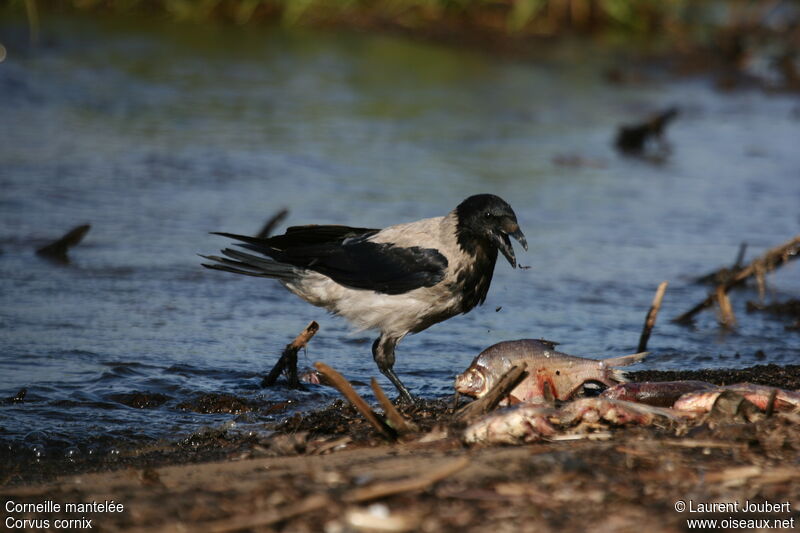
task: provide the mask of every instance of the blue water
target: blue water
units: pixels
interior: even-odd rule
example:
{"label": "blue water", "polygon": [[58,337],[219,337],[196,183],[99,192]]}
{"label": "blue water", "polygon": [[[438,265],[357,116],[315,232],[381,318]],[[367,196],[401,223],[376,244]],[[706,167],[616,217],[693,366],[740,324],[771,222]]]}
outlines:
{"label": "blue water", "polygon": [[[642,369],[685,369],[799,362],[800,332],[784,330],[787,322],[745,311],[745,301],[758,299],[755,289],[731,294],[740,325],[732,331],[721,330],[712,311],[702,313],[692,328],[669,322],[704,297],[708,289],[691,278],[732,262],[742,241],[747,242],[749,258],[800,233],[800,102],[797,97],[752,91],[719,94],[708,79],[663,80],[630,87],[608,85],[601,74],[614,55],[575,44],[522,61],[389,37],[232,28],[180,27],[140,21],[44,19],[40,44],[29,46],[24,22],[0,23],[0,41],[7,51],[0,76],[0,399],[28,389],[25,403],[0,406],[0,436],[7,443],[84,453],[99,441],[176,439],[209,426],[257,431],[280,414],[205,415],[179,410],[177,404],[207,392],[228,393],[263,402],[293,399],[291,410],[318,407],[337,395],[321,386],[305,392],[260,388],[260,380],[286,344],[313,319],[322,325],[300,362],[324,361],[355,381],[379,375],[370,355],[371,334],[353,334],[345,322],[294,298],[275,282],[203,270],[197,253],[214,253],[228,242],[209,231],[253,233],[280,207],[291,209],[286,224],[331,223],[375,227],[446,213],[471,193],[492,192],[512,203],[531,249],[526,253],[517,246],[518,271],[500,259],[486,305],[402,341],[395,369],[412,391],[428,398],[452,393],[452,379],[484,348],[501,340],[535,336],[560,341],[562,351],[578,355],[612,356],[635,352],[643,319],[659,281],[671,282]],[[676,103],[683,112],[667,133],[673,151],[663,164],[616,155],[611,143],[617,126]],[[41,259],[34,250],[82,222],[93,227],[66,267]],[[800,297],[800,261],[768,276],[768,300]],[[134,409],[112,399],[130,392],[164,393],[171,399],[156,409]],[[558,164],[569,157],[582,157],[583,165]]]}

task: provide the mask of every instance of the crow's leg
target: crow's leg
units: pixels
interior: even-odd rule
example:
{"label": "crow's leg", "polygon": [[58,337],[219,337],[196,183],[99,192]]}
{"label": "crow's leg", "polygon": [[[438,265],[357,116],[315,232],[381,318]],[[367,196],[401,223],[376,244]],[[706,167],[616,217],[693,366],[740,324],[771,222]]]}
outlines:
{"label": "crow's leg", "polygon": [[379,369],[394,385],[400,394],[402,400],[413,403],[414,399],[408,390],[403,384],[393,370],[393,366],[395,361],[395,347],[399,339],[382,335],[373,343],[372,350],[374,359]]}

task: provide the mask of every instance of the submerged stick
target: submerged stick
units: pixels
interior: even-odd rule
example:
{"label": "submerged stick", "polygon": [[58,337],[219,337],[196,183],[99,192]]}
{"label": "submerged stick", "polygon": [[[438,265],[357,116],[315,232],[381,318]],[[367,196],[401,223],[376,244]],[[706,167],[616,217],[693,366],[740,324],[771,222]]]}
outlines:
{"label": "submerged stick", "polygon": [[727,328],[733,328],[736,324],[736,320],[730,300],[722,285],[721,285],[716,288],[715,298],[718,304],[719,310],[719,321],[721,325]]}
{"label": "submerged stick", "polygon": [[69,249],[79,244],[91,228],[91,225],[85,224],[74,228],[57,240],[39,249],[35,252],[39,255],[58,262],[65,263],[69,262],[68,253]]}
{"label": "submerged stick", "polygon": [[668,281],[664,281],[659,284],[657,289],[650,308],[647,314],[639,342],[637,352],[642,352],[646,351],[646,346],[656,321],[657,316],[660,309],[665,291],[668,285]]}
{"label": "submerged stick", "polygon": [[741,242],[735,261],[730,267],[722,267],[701,277],[697,278],[696,282],[712,285],[717,285],[721,283],[724,283],[730,279],[741,270],[747,247],[747,242]]}
{"label": "submerged stick", "polygon": [[344,495],[344,501],[351,502],[362,502],[396,494],[426,489],[431,485],[448,477],[463,469],[470,463],[470,459],[465,455],[432,470],[426,475],[402,480],[379,482],[369,486],[355,489]]}
{"label": "submerged stick", "polygon": [[283,208],[277,212],[269,219],[267,221],[262,228],[256,235],[257,238],[267,238],[273,233],[276,226],[287,216],[289,212],[287,208]]}
{"label": "submerged stick", "polygon": [[292,388],[299,388],[300,385],[297,373],[297,352],[306,345],[319,329],[319,324],[315,321],[311,321],[301,333],[290,343],[285,347],[279,359],[266,377],[262,381],[262,387],[272,386],[283,371],[287,369],[289,385]]}
{"label": "submerged stick", "polygon": [[456,420],[467,422],[474,418],[482,415],[494,409],[500,401],[508,395],[528,374],[524,365],[519,365],[511,368],[504,374],[486,395],[468,404],[459,410],[455,416]]}
{"label": "submerged stick", "polygon": [[386,395],[375,378],[372,378],[371,385],[374,393],[378,401],[383,408],[390,425],[400,434],[410,433],[418,430],[416,426],[404,418],[395,407]]}
{"label": "submerged stick", "polygon": [[380,434],[389,440],[395,440],[397,435],[396,431],[385,423],[369,406],[353,388],[349,381],[338,372],[324,363],[320,362],[315,362],[314,367],[326,377],[333,385],[364,417]]}
{"label": "submerged stick", "polygon": [[733,288],[743,284],[748,278],[761,276],[776,269],[791,260],[797,258],[800,253],[800,234],[785,243],[769,250],[732,275],[729,279],[718,286],[717,290],[713,291],[702,301],[683,314],[675,318],[673,322],[687,323],[699,312],[713,305],[717,299],[717,291],[721,288],[726,294]]}

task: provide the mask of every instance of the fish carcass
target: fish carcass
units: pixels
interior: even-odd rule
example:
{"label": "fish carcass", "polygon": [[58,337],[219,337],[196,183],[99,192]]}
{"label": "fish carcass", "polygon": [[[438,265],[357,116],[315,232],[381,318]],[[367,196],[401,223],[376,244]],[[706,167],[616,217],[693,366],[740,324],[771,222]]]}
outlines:
{"label": "fish carcass", "polygon": [[509,394],[508,403],[540,403],[556,400],[569,400],[586,382],[597,382],[609,387],[626,381],[624,372],[617,368],[640,362],[647,353],[642,353],[601,360],[572,356],[555,350],[555,343],[543,340],[522,339],[497,343],[479,354],[466,371],[456,377],[455,388],[460,393],[478,398],[486,394],[505,373],[514,366],[524,364],[529,375]]}
{"label": "fish carcass", "polygon": [[726,386],[721,386],[711,390],[684,394],[673,405],[674,409],[698,413],[710,412],[716,401],[725,390],[732,391],[739,394],[763,411],[769,409],[772,402],[772,408],[778,411],[800,409],[800,392],[749,383],[742,383]]}
{"label": "fish carcass", "polygon": [[603,391],[599,396],[606,398],[637,402],[660,407],[671,407],[683,394],[714,390],[717,386],[707,382],[688,380],[684,381],[648,382],[631,382],[618,384]]}

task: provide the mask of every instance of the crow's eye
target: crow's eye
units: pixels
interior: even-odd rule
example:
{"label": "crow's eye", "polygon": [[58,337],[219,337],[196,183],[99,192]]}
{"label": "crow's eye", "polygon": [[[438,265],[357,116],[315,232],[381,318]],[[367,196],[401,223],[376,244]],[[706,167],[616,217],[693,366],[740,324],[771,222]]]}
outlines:
{"label": "crow's eye", "polygon": [[488,211],[484,213],[485,218],[490,218],[492,216],[490,212],[488,212]]}

